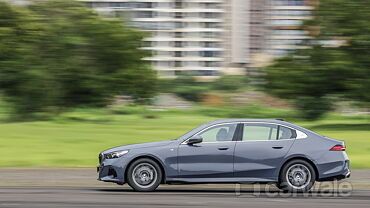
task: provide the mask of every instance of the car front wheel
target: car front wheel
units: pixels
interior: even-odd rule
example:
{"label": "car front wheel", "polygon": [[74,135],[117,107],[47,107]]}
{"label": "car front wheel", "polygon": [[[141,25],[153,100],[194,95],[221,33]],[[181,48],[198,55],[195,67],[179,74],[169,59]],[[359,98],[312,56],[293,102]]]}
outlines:
{"label": "car front wheel", "polygon": [[294,192],[306,192],[310,190],[314,184],[315,183],[316,175],[314,169],[311,164],[306,161],[302,160],[292,160],[283,166],[279,179],[277,186],[281,189],[285,191]]}
{"label": "car front wheel", "polygon": [[129,167],[127,173],[127,177],[128,183],[135,191],[139,191],[144,192],[153,191],[158,187],[161,182],[162,178],[162,172],[160,166],[154,161],[150,159],[144,158],[143,159],[139,159],[133,162]]}

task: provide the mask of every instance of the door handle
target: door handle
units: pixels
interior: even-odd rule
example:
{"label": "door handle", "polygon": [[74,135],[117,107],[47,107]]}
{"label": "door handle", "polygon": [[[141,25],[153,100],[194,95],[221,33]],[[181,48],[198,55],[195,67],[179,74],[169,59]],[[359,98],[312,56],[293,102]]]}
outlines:
{"label": "door handle", "polygon": [[228,150],[230,148],[228,147],[218,147],[218,150]]}
{"label": "door handle", "polygon": [[271,148],[276,149],[282,149],[284,147],[280,146],[274,146]]}

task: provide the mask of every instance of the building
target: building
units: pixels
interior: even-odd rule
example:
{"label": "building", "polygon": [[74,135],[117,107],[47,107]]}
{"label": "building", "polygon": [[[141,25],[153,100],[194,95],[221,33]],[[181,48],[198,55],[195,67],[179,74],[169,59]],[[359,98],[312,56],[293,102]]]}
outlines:
{"label": "building", "polygon": [[251,64],[255,64],[255,62],[259,62],[261,60],[256,60],[256,54],[259,58],[265,51],[266,47],[265,40],[268,28],[265,23],[267,12],[267,0],[227,0],[225,4],[225,39],[224,37],[225,45],[225,67],[224,72],[228,73],[232,72],[236,69],[242,69],[245,75],[246,69],[247,67],[251,71]]}
{"label": "building", "polygon": [[143,0],[139,1],[125,0],[81,0],[100,13],[108,15],[124,12],[130,23],[142,30],[149,31],[152,36],[145,39],[147,44],[144,49],[153,51],[153,56],[147,58],[162,77],[171,77],[184,74],[188,74],[198,76],[215,76],[222,69],[224,61],[223,54],[223,17],[224,13],[223,4],[223,0]]}
{"label": "building", "polygon": [[109,16],[123,16],[133,25],[142,30],[150,32],[151,36],[145,39],[146,45],[144,49],[153,51],[153,56],[147,58],[162,77],[171,77],[183,74],[208,77],[217,76],[221,73],[239,73],[247,68],[249,72],[258,72],[259,68],[269,64],[276,57],[285,55],[296,49],[305,47],[305,41],[310,39],[309,35],[300,27],[305,19],[310,19],[315,0],[139,0],[80,0],[100,13]]}
{"label": "building", "polygon": [[[297,49],[303,49],[308,47],[307,43],[311,38],[310,34],[301,27],[304,21],[311,18],[312,11],[319,0],[257,0],[261,5],[252,7],[255,8],[263,8],[262,11],[256,10],[256,12],[259,12],[258,20],[263,19],[263,24],[254,24],[251,20],[251,24],[258,28],[259,34],[251,35],[250,62],[246,65],[248,75],[252,75],[259,74],[261,68],[271,64],[274,59],[280,56],[287,55]],[[251,14],[253,17],[253,12],[251,9]]]}
{"label": "building", "polygon": [[269,0],[267,6],[266,25],[269,29],[266,35],[266,52],[273,56],[281,56],[289,54],[293,50],[307,47],[305,43],[311,38],[307,31],[302,30],[301,26],[302,26],[304,20],[310,19],[312,14],[313,6],[316,1],[308,0]]}

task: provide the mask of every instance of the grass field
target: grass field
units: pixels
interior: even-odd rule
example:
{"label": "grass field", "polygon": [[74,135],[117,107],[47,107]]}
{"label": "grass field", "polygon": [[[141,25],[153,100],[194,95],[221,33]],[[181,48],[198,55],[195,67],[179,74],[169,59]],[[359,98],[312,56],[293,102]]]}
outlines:
{"label": "grass field", "polygon": [[[8,123],[0,123],[0,166],[7,167],[91,167],[97,165],[97,157],[99,152],[111,147],[135,143],[174,139],[202,123],[221,118],[206,116],[192,111],[176,112],[157,112],[149,118],[141,113],[129,113],[115,114],[104,110],[67,113],[50,121],[43,121]],[[352,168],[370,168],[370,121],[364,118],[357,117],[330,116],[324,120],[314,122],[292,121],[295,123],[311,129],[323,135],[345,141],[352,164]]]}

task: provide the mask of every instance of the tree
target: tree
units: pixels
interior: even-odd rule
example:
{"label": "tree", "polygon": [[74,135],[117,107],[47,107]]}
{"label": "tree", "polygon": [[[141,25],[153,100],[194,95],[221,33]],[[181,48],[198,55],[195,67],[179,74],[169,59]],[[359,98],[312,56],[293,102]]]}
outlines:
{"label": "tree", "polygon": [[56,1],[37,2],[25,7],[13,7],[5,3],[0,3],[0,89],[5,98],[12,103],[17,114],[26,115],[36,112],[58,112],[65,109],[81,106],[105,106],[112,100],[115,95],[122,94],[130,95],[139,100],[150,98],[155,92],[156,75],[148,63],[142,60],[149,53],[139,49],[142,45],[142,39],[146,35],[125,24],[119,19],[111,19],[103,18],[78,2],[70,0],[54,0]]}
{"label": "tree", "polygon": [[298,109],[302,111],[302,117],[311,120],[318,118],[331,109],[331,101],[330,96],[336,93],[342,92],[343,94],[346,90],[345,87],[343,74],[347,74],[348,68],[348,62],[344,54],[330,48],[325,48],[317,45],[309,49],[297,51],[293,56],[284,57],[277,60],[274,65],[267,67],[265,71],[266,73],[265,78],[267,81],[265,85],[267,91],[280,97],[289,99],[293,101]]}
{"label": "tree", "polygon": [[267,80],[265,86],[267,91],[279,96],[293,100],[297,107],[301,110],[304,117],[315,120],[331,109],[332,96],[343,96],[361,101],[367,105],[370,101],[370,94],[366,91],[370,85],[370,61],[368,58],[370,54],[370,9],[368,6],[368,0],[351,1],[339,0],[326,0],[321,2],[314,12],[314,18],[306,22],[303,28],[309,31],[313,36],[313,40],[308,43],[309,49],[297,50],[288,56],[276,60],[273,65],[266,68],[264,78]]}
{"label": "tree", "polygon": [[345,80],[345,85],[348,90],[345,94],[346,97],[362,102],[364,106],[370,107],[370,94],[368,91],[370,85],[370,13],[369,0],[358,0],[354,1],[336,0],[327,0],[320,2],[320,5],[315,12],[315,17],[312,21],[308,21],[306,25],[312,28],[319,26],[319,31],[316,37],[317,40],[331,40],[342,41],[341,47],[335,49],[345,54],[349,63],[347,74],[342,74],[342,76]]}

